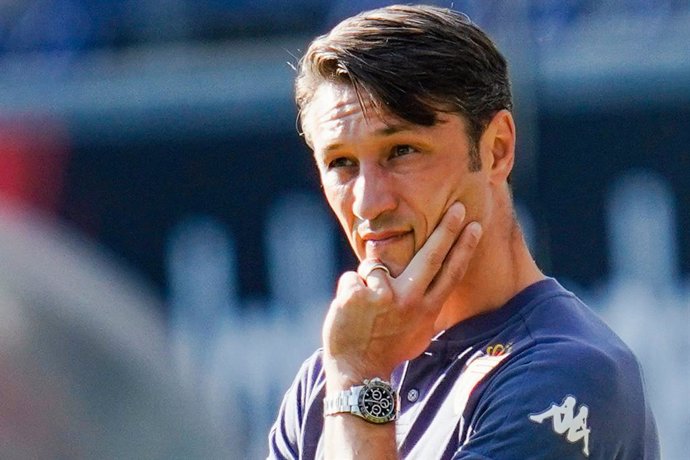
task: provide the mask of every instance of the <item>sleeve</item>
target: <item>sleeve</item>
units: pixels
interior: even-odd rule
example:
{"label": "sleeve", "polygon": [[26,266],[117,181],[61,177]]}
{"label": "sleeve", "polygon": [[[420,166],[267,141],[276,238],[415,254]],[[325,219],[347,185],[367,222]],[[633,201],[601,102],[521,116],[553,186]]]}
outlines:
{"label": "sleeve", "polygon": [[[469,427],[464,433],[454,459],[622,459],[657,458],[653,448],[645,447],[644,442],[652,444],[656,443],[656,433],[649,430],[650,413],[644,393],[639,365],[631,353],[619,349],[614,354],[602,352],[586,344],[569,344],[562,346],[537,347],[510,360],[476,389],[472,397],[476,403],[468,421]],[[645,450],[652,452],[649,456],[642,456]]]}
{"label": "sleeve", "polygon": [[269,450],[268,459],[299,459],[298,449],[300,410],[298,402],[301,384],[299,374],[287,392],[284,396],[276,419],[269,433]]}
{"label": "sleeve", "polygon": [[[317,426],[307,426],[314,423],[309,419],[318,419],[312,414],[315,410],[314,401],[319,401],[318,394],[323,378],[320,362],[320,355],[318,351],[304,362],[292,384],[284,396],[276,419],[269,433],[268,439],[269,443],[269,450],[268,459],[298,459],[309,457],[313,445],[312,437],[318,439]],[[310,449],[309,453],[304,451]],[[304,432],[309,429],[309,433]]]}

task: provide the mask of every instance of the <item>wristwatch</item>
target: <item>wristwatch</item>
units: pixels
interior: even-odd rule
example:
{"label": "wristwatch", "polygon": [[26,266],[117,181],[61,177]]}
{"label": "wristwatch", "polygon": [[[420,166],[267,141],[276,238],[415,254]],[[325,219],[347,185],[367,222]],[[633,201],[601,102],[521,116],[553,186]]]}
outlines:
{"label": "wristwatch", "polygon": [[369,380],[364,380],[363,385],[354,386],[347,390],[324,398],[324,416],[340,413],[349,413],[358,416],[371,423],[382,424],[396,420],[399,412],[399,401],[397,393],[389,383],[379,378],[373,378]]}

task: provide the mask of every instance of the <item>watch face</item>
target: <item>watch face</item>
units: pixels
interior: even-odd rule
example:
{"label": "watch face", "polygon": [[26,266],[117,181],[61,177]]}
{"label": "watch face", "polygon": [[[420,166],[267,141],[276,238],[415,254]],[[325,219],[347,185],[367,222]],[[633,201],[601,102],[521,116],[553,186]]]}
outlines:
{"label": "watch face", "polygon": [[395,391],[386,383],[379,379],[375,379],[366,383],[359,395],[358,405],[363,417],[367,420],[374,423],[385,423],[395,419],[397,412]]}

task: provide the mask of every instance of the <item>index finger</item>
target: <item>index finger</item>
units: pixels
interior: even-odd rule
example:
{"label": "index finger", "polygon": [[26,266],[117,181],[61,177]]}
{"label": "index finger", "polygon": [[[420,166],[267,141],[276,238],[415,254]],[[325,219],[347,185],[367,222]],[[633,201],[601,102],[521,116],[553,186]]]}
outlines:
{"label": "index finger", "polygon": [[450,206],[437,226],[419,251],[417,252],[399,278],[407,280],[410,284],[411,289],[426,289],[440,270],[450,250],[461,232],[465,215],[465,206],[457,202]]}
{"label": "index finger", "polygon": [[357,270],[359,275],[370,289],[380,292],[388,286],[388,280],[390,276],[390,269],[378,259],[364,259],[360,264]]}

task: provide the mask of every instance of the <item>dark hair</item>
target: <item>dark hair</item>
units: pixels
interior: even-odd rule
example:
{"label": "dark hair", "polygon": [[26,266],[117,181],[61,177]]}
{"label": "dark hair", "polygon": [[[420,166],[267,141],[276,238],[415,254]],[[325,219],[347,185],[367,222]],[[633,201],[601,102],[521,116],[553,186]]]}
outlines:
{"label": "dark hair", "polygon": [[301,113],[306,110],[318,86],[325,81],[351,83],[365,112],[365,102],[370,102],[378,114],[389,113],[403,120],[420,125],[431,126],[437,122],[437,112],[458,113],[466,118],[475,156],[470,169],[477,168],[478,155],[476,148],[486,125],[499,110],[512,108],[512,99],[506,61],[489,37],[463,14],[447,9],[425,5],[409,6],[395,5],[361,13],[343,21],[327,34],[316,38],[300,61],[295,87],[297,105]]}

